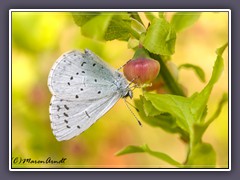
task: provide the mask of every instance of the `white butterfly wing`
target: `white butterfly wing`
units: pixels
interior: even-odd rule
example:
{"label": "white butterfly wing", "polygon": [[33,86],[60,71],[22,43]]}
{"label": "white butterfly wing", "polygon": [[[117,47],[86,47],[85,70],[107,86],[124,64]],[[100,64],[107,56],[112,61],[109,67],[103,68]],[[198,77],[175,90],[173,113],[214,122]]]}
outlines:
{"label": "white butterfly wing", "polygon": [[49,74],[48,83],[49,88],[53,96],[51,100],[50,109],[49,107],[51,124],[53,133],[58,141],[67,140],[78,135],[87,129],[109,110],[125,93],[122,92],[127,84],[127,82],[123,79],[121,74],[110,67],[98,57],[88,50],[83,53],[75,50],[64,54],[55,62]]}
{"label": "white butterfly wing", "polygon": [[[88,50],[85,51],[85,54],[79,51],[75,50],[64,54],[56,61],[51,70],[48,79],[48,85],[50,90],[53,95],[58,95],[58,97],[66,98],[71,99],[80,99],[82,100],[92,98],[94,99],[98,97],[100,98],[109,95],[109,92],[103,90],[109,89],[113,89],[114,84],[112,83],[115,81],[114,72],[112,68],[102,61],[95,55]],[[86,97],[86,91],[90,95]]]}
{"label": "white butterfly wing", "polygon": [[50,113],[51,125],[53,133],[58,141],[67,140],[74,137],[78,135],[87,129],[109,110],[115,103],[119,100],[120,96],[117,92],[108,96],[107,97],[92,101],[75,101],[59,99],[58,97],[54,96],[52,97],[50,107]]}

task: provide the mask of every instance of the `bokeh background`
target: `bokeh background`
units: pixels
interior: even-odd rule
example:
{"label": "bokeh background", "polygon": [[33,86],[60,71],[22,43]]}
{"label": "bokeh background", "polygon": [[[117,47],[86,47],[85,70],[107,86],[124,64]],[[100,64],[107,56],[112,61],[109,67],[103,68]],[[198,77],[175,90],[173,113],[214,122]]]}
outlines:
{"label": "bokeh background", "polygon": [[[131,58],[134,54],[133,50],[127,48],[127,42],[115,41],[101,42],[82,36],[80,29],[74,22],[70,12],[12,12],[12,50],[12,121],[12,127],[12,157],[30,158],[34,160],[44,160],[50,157],[54,160],[68,159],[61,165],[27,164],[19,165],[14,163],[12,167],[35,168],[48,168],[52,167],[71,168],[118,168],[141,167],[171,167],[166,163],[147,154],[134,154],[122,156],[113,155],[126,146],[148,144],[151,149],[166,153],[178,161],[183,162],[186,157],[187,148],[177,135],[167,133],[161,129],[151,127],[145,123],[140,127],[121,99],[114,107],[86,132],[68,141],[58,142],[53,135],[50,127],[49,112],[49,104],[51,96],[47,86],[48,74],[54,62],[62,53],[74,49],[90,49],[114,67],[118,68]],[[214,62],[216,58],[215,50],[228,40],[228,12],[205,12],[193,26],[178,34],[177,37],[175,53],[172,57],[172,61],[178,66],[184,63],[190,63],[198,65],[205,71],[207,83],[210,78]],[[224,105],[220,116],[213,122],[204,135],[203,140],[212,144],[217,154],[217,167],[224,168],[228,166],[228,106]],[[221,97],[223,92],[228,92],[228,53],[224,51],[224,71],[222,76],[215,86],[211,95],[209,103],[209,115],[213,114]],[[186,87],[189,97],[193,92],[200,91],[205,86],[191,70],[180,70],[179,75],[179,82]],[[134,93],[134,98],[138,98],[141,91],[136,89]],[[147,26],[147,20],[141,12],[140,14]],[[171,18],[172,13],[167,13],[167,17]]]}

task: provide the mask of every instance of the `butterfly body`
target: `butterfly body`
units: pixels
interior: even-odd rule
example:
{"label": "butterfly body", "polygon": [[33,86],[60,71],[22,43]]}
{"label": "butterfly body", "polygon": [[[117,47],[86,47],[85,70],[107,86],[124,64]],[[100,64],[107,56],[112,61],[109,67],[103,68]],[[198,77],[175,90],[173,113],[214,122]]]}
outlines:
{"label": "butterfly body", "polygon": [[89,50],[85,50],[85,53],[76,50],[62,54],[54,64],[49,74],[48,81],[48,85],[52,96],[49,109],[50,113],[51,127],[55,136],[58,141],[67,140],[80,134],[87,129],[109,110],[120,98],[132,97],[132,92],[129,87],[128,83],[124,76],[119,72],[112,68]]}

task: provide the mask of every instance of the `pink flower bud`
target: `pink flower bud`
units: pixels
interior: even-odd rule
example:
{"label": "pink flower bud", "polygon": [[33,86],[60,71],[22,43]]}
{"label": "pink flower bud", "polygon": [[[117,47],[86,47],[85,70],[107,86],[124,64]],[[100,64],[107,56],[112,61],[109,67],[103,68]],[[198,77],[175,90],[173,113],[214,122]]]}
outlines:
{"label": "pink flower bud", "polygon": [[124,74],[127,79],[132,82],[139,85],[142,84],[151,83],[157,76],[160,70],[160,65],[158,61],[152,59],[144,58],[136,58],[138,59],[131,60],[124,66],[123,71]]}

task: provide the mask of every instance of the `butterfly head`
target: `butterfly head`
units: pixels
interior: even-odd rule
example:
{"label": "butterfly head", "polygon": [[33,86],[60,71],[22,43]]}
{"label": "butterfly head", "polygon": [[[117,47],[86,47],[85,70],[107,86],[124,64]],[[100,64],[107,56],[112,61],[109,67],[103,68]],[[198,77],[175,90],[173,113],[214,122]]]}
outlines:
{"label": "butterfly head", "polygon": [[133,93],[131,89],[128,89],[128,90],[124,96],[123,94],[123,98],[125,98],[130,97],[132,100],[133,96]]}
{"label": "butterfly head", "polygon": [[121,93],[121,97],[124,98],[130,97],[132,100],[133,94],[133,93],[129,86],[129,84],[125,80],[124,78],[122,82],[120,82],[120,86],[118,86],[119,92]]}

